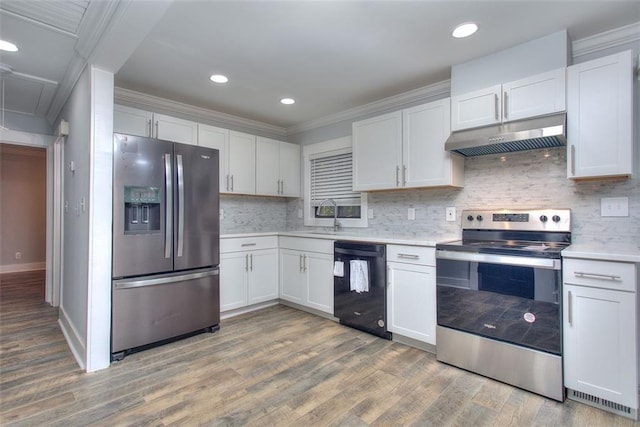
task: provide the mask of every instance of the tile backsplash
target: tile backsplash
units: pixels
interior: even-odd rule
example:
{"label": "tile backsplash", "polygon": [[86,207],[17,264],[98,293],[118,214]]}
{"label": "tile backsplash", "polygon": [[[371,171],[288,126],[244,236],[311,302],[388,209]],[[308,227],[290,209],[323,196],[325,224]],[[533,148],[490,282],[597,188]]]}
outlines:
{"label": "tile backsplash", "polygon": [[[566,148],[561,148],[465,158],[465,186],[459,189],[445,188],[404,190],[368,193],[369,208],[373,210],[373,218],[369,220],[369,227],[346,229],[350,234],[366,236],[389,236],[427,240],[457,239],[461,234],[461,212],[466,209],[568,208],[572,210],[573,243],[616,242],[638,245],[640,241],[640,181],[637,177],[631,178],[576,182],[566,178]],[[302,199],[293,199],[234,195],[222,195],[220,205],[225,213],[220,226],[222,234],[314,229],[303,225],[303,221],[297,217],[298,210],[302,208]],[[629,197],[629,217],[600,217],[600,199],[604,197]],[[449,206],[456,207],[456,222],[445,222],[445,209]],[[415,220],[407,220],[408,208],[415,208]]]}

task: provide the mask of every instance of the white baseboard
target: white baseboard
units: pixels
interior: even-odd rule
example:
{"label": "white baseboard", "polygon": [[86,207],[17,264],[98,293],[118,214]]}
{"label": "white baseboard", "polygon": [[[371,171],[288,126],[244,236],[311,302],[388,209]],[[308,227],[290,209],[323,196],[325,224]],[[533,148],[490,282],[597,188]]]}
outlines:
{"label": "white baseboard", "polygon": [[86,370],[86,365],[85,355],[86,353],[83,341],[70,321],[68,316],[61,305],[59,308],[59,316],[58,323],[61,329],[69,347],[73,355],[81,369]]}
{"label": "white baseboard", "polygon": [[9,273],[21,272],[41,270],[46,270],[46,262],[35,262],[33,263],[28,263],[5,265],[0,265],[0,274]]}

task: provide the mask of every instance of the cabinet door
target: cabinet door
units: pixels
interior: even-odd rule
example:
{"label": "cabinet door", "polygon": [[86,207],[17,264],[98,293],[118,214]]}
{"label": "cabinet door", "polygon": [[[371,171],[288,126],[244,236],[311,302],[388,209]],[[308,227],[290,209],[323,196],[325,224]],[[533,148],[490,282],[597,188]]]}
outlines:
{"label": "cabinet door", "polygon": [[477,91],[451,97],[451,130],[454,131],[478,127],[500,123],[502,115],[501,96],[501,85],[497,85]]}
{"label": "cabinet door", "polygon": [[403,179],[405,187],[421,187],[451,185],[462,185],[463,175],[463,159],[444,150],[444,144],[450,133],[450,98],[403,110]]}
{"label": "cabinet door", "polygon": [[222,312],[245,306],[247,305],[247,284],[248,262],[248,252],[235,252],[235,253],[220,254],[220,311]]}
{"label": "cabinet door", "polygon": [[280,141],[261,137],[257,137],[256,142],[256,194],[263,195],[271,195],[275,196],[280,194]]}
{"label": "cabinet door", "polygon": [[392,113],[353,123],[353,191],[360,191],[390,189],[401,187],[402,137],[402,111]]}
{"label": "cabinet door", "polygon": [[280,298],[286,300],[300,304],[304,304],[306,298],[302,262],[303,264],[303,253],[299,251],[284,249],[280,251]]}
{"label": "cabinet door", "polygon": [[198,145],[210,148],[217,149],[219,152],[219,192],[226,192],[228,183],[226,180],[228,167],[228,160],[229,130],[201,124],[198,124]]}
{"label": "cabinet door", "polygon": [[333,315],[334,309],[333,299],[334,295],[333,266],[333,254],[325,254],[309,252],[304,254],[303,262],[306,279],[307,293],[307,306]]}
{"label": "cabinet door", "polygon": [[564,296],[564,370],[566,387],[637,409],[638,401],[636,383],[637,379],[636,348],[637,339],[636,332],[636,295],[632,293],[569,285],[565,283],[563,287]]}
{"label": "cabinet door", "polygon": [[154,114],[154,134],[155,138],[192,145],[197,145],[197,123],[164,115]]}
{"label": "cabinet door", "polygon": [[152,120],[153,114],[150,112],[134,108],[124,106],[115,104],[114,107],[114,116],[113,120],[114,132],[138,136],[147,137],[151,137]]}
{"label": "cabinet door", "polygon": [[568,172],[568,178],[584,178],[608,176],[630,175],[633,170],[633,143],[632,139],[633,113],[632,96],[633,92],[631,51],[626,51],[618,54],[575,65],[568,68],[567,75],[567,100]]}
{"label": "cabinet door", "polygon": [[233,193],[250,194],[255,194],[255,175],[256,163],[255,159],[256,151],[256,137],[248,134],[232,131],[230,132],[229,155],[229,192]]}
{"label": "cabinet door", "polygon": [[269,249],[271,250],[254,251],[249,253],[249,268],[248,303],[251,304],[272,300],[278,298],[278,258],[277,249]]}
{"label": "cabinet door", "polygon": [[502,85],[502,101],[503,121],[505,122],[543,115],[566,110],[566,70],[563,68],[554,71],[543,73],[527,78],[512,82],[506,83]]}
{"label": "cabinet door", "polygon": [[435,267],[398,263],[388,263],[388,277],[387,302],[389,330],[398,334],[434,345],[436,344],[435,332],[436,328],[436,290]]}
{"label": "cabinet door", "polygon": [[301,183],[300,145],[282,142],[280,144],[280,167],[281,195],[289,197],[300,197]]}

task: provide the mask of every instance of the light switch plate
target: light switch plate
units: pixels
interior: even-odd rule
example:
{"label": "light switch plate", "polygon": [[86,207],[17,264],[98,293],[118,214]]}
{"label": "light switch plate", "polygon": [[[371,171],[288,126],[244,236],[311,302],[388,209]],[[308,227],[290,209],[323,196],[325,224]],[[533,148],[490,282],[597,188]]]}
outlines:
{"label": "light switch plate", "polygon": [[610,198],[601,198],[601,217],[629,217],[628,201],[628,197],[612,197]]}
{"label": "light switch plate", "polygon": [[367,211],[368,217],[368,219],[373,219],[374,217],[374,215],[373,208],[369,208]]}
{"label": "light switch plate", "polygon": [[303,211],[302,209],[298,209],[297,211],[297,215],[298,219],[302,219],[303,217]]}
{"label": "light switch plate", "polygon": [[415,220],[415,208],[408,208],[408,220]]}
{"label": "light switch plate", "polygon": [[456,220],[456,208],[454,207],[446,207],[446,221],[451,222],[455,222]]}

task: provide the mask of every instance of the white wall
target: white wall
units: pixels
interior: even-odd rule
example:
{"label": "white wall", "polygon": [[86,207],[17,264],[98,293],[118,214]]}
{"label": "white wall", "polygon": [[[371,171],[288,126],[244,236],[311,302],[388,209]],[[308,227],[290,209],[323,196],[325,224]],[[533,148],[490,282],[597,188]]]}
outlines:
{"label": "white wall", "polygon": [[69,133],[64,146],[64,222],[63,250],[64,254],[60,309],[60,324],[71,349],[79,364],[89,372],[109,366],[111,235],[111,182],[113,99],[113,74],[88,67],[82,73],[59,117],[69,122]]}

